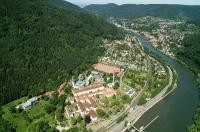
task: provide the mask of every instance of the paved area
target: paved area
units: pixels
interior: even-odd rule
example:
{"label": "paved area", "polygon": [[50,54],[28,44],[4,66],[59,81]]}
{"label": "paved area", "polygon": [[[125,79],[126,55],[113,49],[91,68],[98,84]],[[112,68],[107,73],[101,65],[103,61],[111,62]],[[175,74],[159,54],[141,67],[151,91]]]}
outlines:
{"label": "paved area", "polygon": [[[126,119],[124,120],[126,120],[130,123],[135,124],[140,117],[142,117],[142,115],[150,109],[166,96],[165,94],[168,88],[172,85],[173,75],[173,74],[170,68],[168,67],[170,77],[169,78],[169,82],[167,86],[157,95],[146,103],[145,105],[141,106],[137,106],[133,109],[134,108],[130,109],[130,110],[128,115]],[[125,130],[124,125],[124,121],[114,125],[110,130],[109,128],[109,131],[116,132],[120,132],[124,130]]]}

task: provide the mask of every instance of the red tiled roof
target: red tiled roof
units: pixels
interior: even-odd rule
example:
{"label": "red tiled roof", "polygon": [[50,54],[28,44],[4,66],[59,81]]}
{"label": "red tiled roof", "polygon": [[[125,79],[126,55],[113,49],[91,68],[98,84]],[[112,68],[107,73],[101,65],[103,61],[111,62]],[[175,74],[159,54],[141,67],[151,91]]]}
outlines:
{"label": "red tiled roof", "polygon": [[93,84],[95,85],[91,85],[84,88],[75,89],[71,90],[74,92],[72,93],[77,93],[86,91],[94,89],[96,89],[103,86],[102,84]]}
{"label": "red tiled roof", "polygon": [[90,101],[87,103],[88,102],[84,103],[78,102],[77,104],[83,113],[83,111],[86,111],[87,107],[89,109],[93,108],[97,108],[97,104],[96,103],[93,99],[94,98],[86,98]]}
{"label": "red tiled roof", "polygon": [[76,101],[79,102],[82,100],[86,100],[87,99],[89,94],[83,94],[79,96],[75,96]]}
{"label": "red tiled roof", "polygon": [[96,108],[97,108],[97,104],[96,103],[93,99],[94,98],[88,98],[89,102],[90,102],[89,107]]}
{"label": "red tiled roof", "polygon": [[89,111],[91,112],[89,112],[91,117],[94,118],[98,117],[97,116],[97,115],[96,111],[92,110]]}
{"label": "red tiled roof", "polygon": [[85,105],[80,102],[77,103],[77,104],[80,108],[82,112],[86,111],[86,109]]}
{"label": "red tiled roof", "polygon": [[90,102],[90,107],[97,108],[97,105],[93,98],[88,98]]}

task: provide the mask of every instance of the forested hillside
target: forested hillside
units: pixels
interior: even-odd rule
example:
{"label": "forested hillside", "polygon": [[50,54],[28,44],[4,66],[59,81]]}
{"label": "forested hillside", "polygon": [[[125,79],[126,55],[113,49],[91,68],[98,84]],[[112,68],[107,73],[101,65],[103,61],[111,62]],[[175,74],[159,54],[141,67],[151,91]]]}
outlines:
{"label": "forested hillside", "polygon": [[83,9],[71,3],[64,0],[46,0],[48,3],[54,6],[56,6],[63,9],[68,9],[69,10],[70,9],[78,11],[83,11]]}
{"label": "forested hillside", "polygon": [[[195,75],[196,75],[199,86],[199,91],[200,89],[200,56],[200,27],[199,25],[199,30],[194,33],[189,35],[185,37],[182,43],[183,47],[177,54],[177,58],[184,62]],[[188,131],[191,132],[199,132],[200,130],[200,103],[199,106],[197,109],[196,113],[194,117],[194,121],[192,125],[189,127]]]}
{"label": "forested hillside", "polygon": [[[0,3],[0,87],[0,105],[4,104],[20,97],[27,95],[33,96],[55,88],[64,80],[67,80],[73,74],[80,72],[97,61],[97,57],[103,53],[104,49],[100,47],[102,37],[110,39],[117,39],[123,36],[117,29],[103,20],[99,17],[77,11],[78,7],[66,3],[66,8],[59,8],[58,4],[54,4],[56,0],[1,0]],[[63,2],[62,0],[57,0],[58,3]]]}
{"label": "forested hillside", "polygon": [[200,75],[200,58],[199,60],[200,56],[200,29],[199,27],[199,31],[197,31],[193,33],[186,36],[183,40],[181,44],[184,47],[180,49],[177,53],[176,57],[186,64],[187,64],[191,71],[193,71],[194,74],[198,76],[199,73]]}
{"label": "forested hillside", "polygon": [[86,10],[91,11],[102,16],[107,17],[127,18],[134,18],[138,17],[151,16],[167,18],[174,19],[183,19],[189,21],[195,22],[199,22],[200,20],[200,6],[196,6],[176,5],[172,5],[152,4],[146,5],[140,4],[142,5],[129,4],[119,5],[113,4],[97,5],[93,4],[85,7]]}

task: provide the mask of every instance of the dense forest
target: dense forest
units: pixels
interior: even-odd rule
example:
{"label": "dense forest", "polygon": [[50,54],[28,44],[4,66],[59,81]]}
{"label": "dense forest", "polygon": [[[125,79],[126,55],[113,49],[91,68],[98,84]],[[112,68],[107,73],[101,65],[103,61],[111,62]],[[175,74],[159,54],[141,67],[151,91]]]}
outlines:
{"label": "dense forest", "polygon": [[[182,43],[181,43],[183,46],[183,48],[177,52],[177,58],[186,64],[190,70],[194,73],[197,78],[197,79],[199,86],[200,86],[200,52],[200,27],[199,25],[199,30],[194,33],[189,35],[184,38]],[[200,103],[199,106],[197,110],[195,115],[193,124],[189,127],[188,131],[191,132],[199,132],[200,130]],[[200,91],[200,87],[199,88]]]}
{"label": "dense forest", "polygon": [[176,57],[180,60],[186,64],[187,64],[188,68],[197,76],[200,76],[197,74],[200,74],[200,58],[199,60],[200,56],[200,29],[198,26],[199,30],[197,31],[195,31],[195,32],[184,37],[183,42],[182,40],[181,44],[183,47],[184,48],[180,48],[176,54]]}
{"label": "dense forest", "polygon": [[189,21],[195,22],[199,22],[200,20],[200,6],[194,6],[180,5],[176,5],[156,4],[151,4],[147,5],[139,4],[141,5],[131,4],[127,4],[121,5],[111,4],[99,5],[91,4],[93,5],[86,6],[85,9],[89,11],[91,11],[102,16],[107,17],[127,18],[134,18],[138,17],[151,16],[167,18],[174,19],[183,19]]}
{"label": "dense forest", "polygon": [[[102,38],[113,39],[118,39],[122,37],[123,33],[110,24],[109,24],[99,17],[80,11],[79,7],[60,0],[1,0],[0,3],[0,87],[0,106],[11,101],[27,95],[32,96],[57,88],[62,81],[69,79],[71,75],[77,74],[91,65],[96,62],[99,55],[103,54],[104,49],[100,46]],[[66,6],[58,6],[64,2]]]}

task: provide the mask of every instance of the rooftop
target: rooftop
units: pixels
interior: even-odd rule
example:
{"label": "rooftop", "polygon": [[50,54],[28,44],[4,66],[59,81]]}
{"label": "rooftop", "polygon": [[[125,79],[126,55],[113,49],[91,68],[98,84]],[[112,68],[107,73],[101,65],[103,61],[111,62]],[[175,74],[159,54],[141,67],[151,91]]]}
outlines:
{"label": "rooftop", "polygon": [[95,89],[99,88],[103,86],[102,84],[94,84],[80,89],[73,89],[72,92],[74,93],[78,93],[91,90],[94,89]]}
{"label": "rooftop", "polygon": [[27,100],[27,102],[30,102],[28,101],[33,102],[37,101],[37,97],[33,97]]}
{"label": "rooftop", "polygon": [[94,110],[90,110],[90,112],[89,112],[91,117],[93,118],[97,118],[97,114]]}

